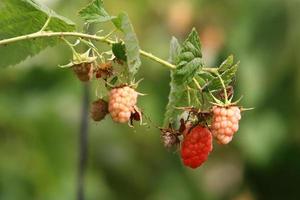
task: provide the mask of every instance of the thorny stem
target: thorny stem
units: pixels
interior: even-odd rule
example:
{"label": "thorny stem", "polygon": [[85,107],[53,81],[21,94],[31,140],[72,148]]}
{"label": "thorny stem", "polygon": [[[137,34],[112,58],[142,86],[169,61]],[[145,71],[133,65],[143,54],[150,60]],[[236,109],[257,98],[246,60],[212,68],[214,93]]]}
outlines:
{"label": "thorny stem", "polygon": [[[88,39],[101,42],[110,45],[111,45],[117,42],[111,40],[105,36],[100,36],[82,33],[76,32],[54,32],[44,31],[42,27],[41,31],[39,31],[35,33],[25,35],[7,39],[1,40],[0,41],[0,46],[2,45],[6,45],[25,40],[35,39],[37,38],[58,37],[68,37],[66,36],[74,37],[78,37],[82,39]],[[141,55],[161,64],[171,69],[176,69],[176,65],[174,65],[154,55],[143,50],[139,50]],[[212,72],[216,72],[216,68],[202,68],[203,71]],[[49,21],[48,24],[50,22],[50,18],[49,17]]]}

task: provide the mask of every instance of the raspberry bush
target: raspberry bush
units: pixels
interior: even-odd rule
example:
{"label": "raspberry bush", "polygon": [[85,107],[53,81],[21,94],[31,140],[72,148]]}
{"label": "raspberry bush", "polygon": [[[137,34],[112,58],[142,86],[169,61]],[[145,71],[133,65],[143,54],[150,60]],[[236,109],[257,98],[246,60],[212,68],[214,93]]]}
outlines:
{"label": "raspberry bush", "polygon": [[[113,30],[96,30],[92,32],[76,32],[75,24],[70,20],[57,14],[52,10],[31,0],[1,0],[0,5],[0,20],[3,21],[0,33],[0,51],[4,56],[0,63],[0,67],[18,64],[30,56],[35,55],[48,46],[53,46],[61,42],[69,48],[73,55],[69,64],[59,66],[65,70],[73,71],[78,79],[83,82],[96,81],[101,88],[101,98],[92,103],[90,114],[92,119],[97,122],[103,120],[108,112],[114,122],[125,123],[134,126],[133,120],[142,122],[142,113],[138,107],[138,82],[134,81],[142,63],[140,57],[143,56],[169,69],[171,76],[169,99],[166,109],[164,124],[160,129],[164,146],[168,148],[181,148],[180,153],[184,165],[195,169],[204,163],[212,149],[212,134],[219,144],[227,144],[233,139],[233,135],[238,131],[241,114],[245,109],[238,105],[239,101],[233,102],[234,94],[234,82],[239,63],[235,63],[232,54],[219,67],[207,67],[202,57],[201,44],[198,32],[195,27],[181,44],[174,36],[171,40],[169,61],[167,61],[141,49],[131,21],[125,12],[115,16],[110,15],[105,9],[102,0],[94,0],[88,5],[80,10],[79,14],[85,23],[85,29],[92,25],[110,22]],[[27,19],[34,18],[35,22],[25,30],[14,21],[19,20],[19,12],[25,13]],[[100,43],[107,45],[108,49],[101,51],[97,48]],[[19,56],[13,57],[8,55],[15,55],[14,52],[19,52]],[[101,34],[105,31],[109,34]]]}

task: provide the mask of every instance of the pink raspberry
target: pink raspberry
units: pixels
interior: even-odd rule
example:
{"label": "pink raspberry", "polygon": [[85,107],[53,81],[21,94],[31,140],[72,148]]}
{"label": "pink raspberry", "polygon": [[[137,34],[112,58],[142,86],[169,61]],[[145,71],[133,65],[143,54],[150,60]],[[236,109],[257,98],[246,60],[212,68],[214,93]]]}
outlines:
{"label": "pink raspberry", "polygon": [[241,118],[241,112],[239,108],[240,107],[234,106],[226,107],[214,106],[212,112],[213,110],[213,117],[211,125],[211,128],[213,135],[217,140],[220,144],[227,144],[232,140],[234,133],[238,132],[239,126],[239,121]]}
{"label": "pink raspberry", "polygon": [[128,122],[130,120],[131,114],[135,112],[134,108],[137,102],[138,93],[133,89],[128,86],[123,86],[125,87],[115,88],[110,91],[109,98],[109,111],[111,115],[112,118],[115,122],[124,123]]}
{"label": "pink raspberry", "polygon": [[210,131],[206,128],[199,125],[190,130],[190,132],[186,133],[184,137],[184,139],[181,146],[181,157],[183,161],[184,165],[192,168],[196,168],[203,164],[207,159],[209,154],[212,150],[213,149],[212,142],[212,136]]}

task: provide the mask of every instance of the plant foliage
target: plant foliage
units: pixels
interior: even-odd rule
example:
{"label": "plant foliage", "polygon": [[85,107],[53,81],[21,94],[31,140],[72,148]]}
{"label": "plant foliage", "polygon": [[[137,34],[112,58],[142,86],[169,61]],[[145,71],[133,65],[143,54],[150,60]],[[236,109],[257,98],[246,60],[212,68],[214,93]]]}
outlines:
{"label": "plant foliage", "polygon": [[[140,49],[138,39],[128,15],[124,12],[120,13],[117,17],[109,15],[104,8],[103,2],[100,0],[94,0],[86,7],[80,11],[80,16],[84,19],[86,23],[99,23],[108,21],[112,21],[115,27],[124,34],[124,39],[123,37],[125,48],[125,55],[121,55],[120,47],[118,44],[113,47],[113,53],[118,53],[114,55],[118,58],[118,57],[127,62],[128,69],[128,73],[131,78],[132,79],[137,72],[141,64],[140,53]],[[126,55],[126,59],[124,58]]]}
{"label": "plant foliage", "polygon": [[170,52],[170,61],[176,65],[176,69],[171,72],[171,78],[169,100],[166,111],[165,118],[165,126],[169,123],[175,123],[182,111],[178,109],[178,107],[197,106],[201,105],[199,104],[197,92],[190,87],[190,85],[197,72],[200,71],[203,66],[200,40],[197,32],[194,28],[181,46],[176,38],[171,39]]}
{"label": "plant foliage", "polygon": [[[57,14],[52,10],[32,0],[0,0],[0,40],[28,34],[36,32],[40,30],[50,16],[51,20],[45,31],[54,31],[58,32],[63,31],[75,31],[75,24],[68,19]],[[0,53],[2,57],[0,64],[0,67],[4,67],[17,64],[26,59],[27,57],[36,55],[38,53],[42,50],[49,46],[54,46],[60,40],[56,38],[43,38],[41,39],[29,40],[16,43],[5,46],[0,46]]]}

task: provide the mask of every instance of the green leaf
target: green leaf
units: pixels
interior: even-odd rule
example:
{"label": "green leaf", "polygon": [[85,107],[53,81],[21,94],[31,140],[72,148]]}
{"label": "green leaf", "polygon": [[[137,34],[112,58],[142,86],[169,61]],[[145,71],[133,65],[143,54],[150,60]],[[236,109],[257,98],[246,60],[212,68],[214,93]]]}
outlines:
{"label": "green leaf", "polygon": [[170,63],[175,64],[177,63],[178,56],[179,56],[181,51],[181,47],[176,37],[172,37],[170,44],[169,60]]}
{"label": "green leaf", "polygon": [[124,33],[124,41],[126,49],[126,53],[128,69],[128,73],[131,78],[136,74],[141,64],[140,55],[140,49],[138,40],[130,20],[127,14],[125,13],[120,13],[117,18],[113,19],[112,21],[117,29]]}
{"label": "green leaf", "polygon": [[[71,21],[55,13],[55,12],[44,6],[39,4],[32,0],[0,0],[0,40],[6,39],[28,34],[39,31],[43,26],[49,17],[51,15],[51,20],[49,24],[46,29],[46,31],[74,31],[76,25]],[[5,46],[0,46],[0,54],[1,58],[0,67],[3,67],[17,64],[26,59],[27,57],[35,55],[47,47],[56,45],[59,40],[58,38],[42,38],[44,39],[39,39],[23,41]]]}
{"label": "green leaf", "polygon": [[[237,71],[238,70],[239,62],[235,64],[233,64],[233,56],[229,56],[220,66],[218,69],[219,74],[220,72],[220,77],[221,77],[226,87],[227,86],[234,80]],[[206,72],[204,73],[199,73],[198,75],[200,79],[206,80],[207,83],[205,88],[203,88],[205,92],[210,91],[222,90],[223,88],[220,80],[215,74],[211,74]]]}
{"label": "green leaf", "polygon": [[[184,90],[183,86],[177,85],[174,80],[174,70],[172,70],[171,73],[170,91],[169,96],[169,100],[166,109],[164,124],[164,126],[168,126],[169,123],[174,123],[176,120],[179,113],[179,110],[175,107],[178,106],[178,102],[182,102],[184,97]],[[170,43],[170,53],[169,62],[174,63],[172,64],[176,63],[178,57],[180,53],[181,49],[180,45],[178,41],[175,37],[173,37]]]}
{"label": "green leaf", "polygon": [[179,55],[176,64],[177,67],[174,73],[174,80],[177,84],[190,83],[195,76],[198,71],[203,67],[203,64],[201,50],[201,46],[199,36],[196,30],[194,28],[186,40],[183,44]]}
{"label": "green leaf", "polygon": [[93,23],[100,23],[110,21],[115,18],[117,17],[113,16],[110,16],[106,11],[104,8],[103,1],[101,0],[93,0],[91,3],[81,10],[80,9],[79,14],[85,21],[85,22],[90,24]]}
{"label": "green leaf", "polygon": [[118,59],[126,62],[127,61],[126,52],[126,48],[124,43],[122,42],[118,42],[120,43],[114,43],[112,46],[112,51],[115,57]]}
{"label": "green leaf", "polygon": [[223,62],[220,66],[218,70],[219,72],[223,72],[227,70],[233,65],[234,59],[233,55],[229,55],[231,56],[228,56],[226,60],[224,61]]}
{"label": "green leaf", "polygon": [[171,71],[171,77],[170,88],[169,101],[167,106],[165,115],[164,126],[168,126],[169,122],[170,123],[177,126],[179,116],[182,114],[183,110],[178,109],[178,107],[182,107],[193,106],[198,107],[201,103],[199,100],[199,91],[194,89],[192,80],[196,76],[198,71],[202,68],[203,64],[201,50],[201,46],[199,37],[197,32],[194,28],[181,47],[177,39],[173,37],[171,41],[170,48],[170,62],[176,65],[176,69]]}

